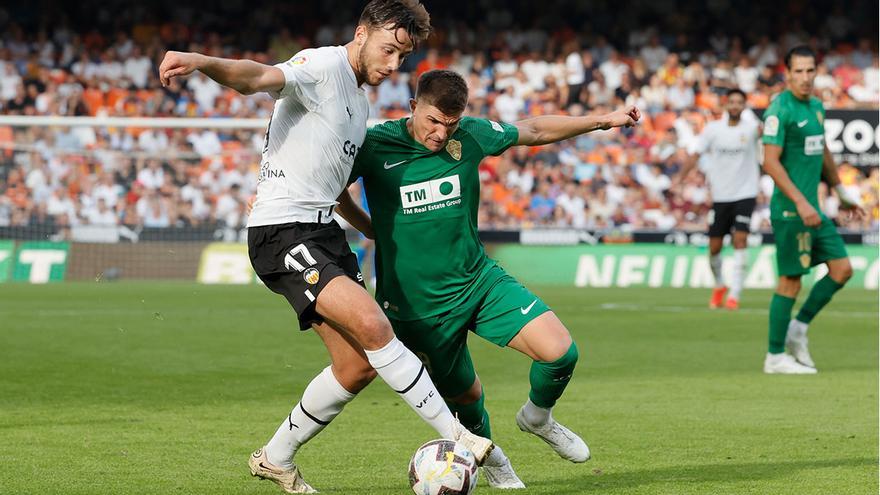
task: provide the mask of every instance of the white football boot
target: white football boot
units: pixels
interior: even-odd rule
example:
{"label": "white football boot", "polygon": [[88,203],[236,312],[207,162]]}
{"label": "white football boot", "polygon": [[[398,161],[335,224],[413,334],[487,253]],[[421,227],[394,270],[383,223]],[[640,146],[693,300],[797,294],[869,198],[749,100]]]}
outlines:
{"label": "white football boot", "polygon": [[560,457],[575,463],[581,463],[589,460],[591,456],[590,451],[586,443],[576,434],[556,421],[551,416],[547,422],[541,425],[532,425],[526,420],[522,409],[520,409],[516,415],[516,423],[521,431],[536,435],[549,445]]}
{"label": "white football boot", "polygon": [[815,364],[808,350],[808,342],[807,333],[808,325],[793,318],[789,325],[785,341],[785,346],[788,351],[799,364],[812,368],[816,368]]}
{"label": "white football boot", "polygon": [[767,353],[764,364],[764,373],[769,374],[816,374],[818,370],[798,363],[796,359],[790,355],[785,353],[775,354]]}
{"label": "white football boot", "polygon": [[319,493],[304,481],[298,467],[295,466],[291,469],[285,469],[269,463],[264,449],[259,449],[250,456],[249,465],[252,476],[272,481],[287,493],[296,494]]}
{"label": "white football boot", "polygon": [[524,489],[525,485],[517,476],[508,458],[504,454],[497,444],[481,468],[483,474],[491,487],[501,489]]}
{"label": "white football boot", "polygon": [[454,436],[453,440],[463,445],[474,454],[477,465],[482,466],[496,445],[490,440],[472,433],[463,426],[456,417],[453,423],[453,432]]}

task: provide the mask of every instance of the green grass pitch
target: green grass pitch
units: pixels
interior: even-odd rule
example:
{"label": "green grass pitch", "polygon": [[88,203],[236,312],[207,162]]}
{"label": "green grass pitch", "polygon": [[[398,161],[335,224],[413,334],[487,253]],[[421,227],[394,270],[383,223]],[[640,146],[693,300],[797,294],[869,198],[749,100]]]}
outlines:
{"label": "green grass pitch", "polygon": [[[528,392],[528,359],[472,338],[473,357],[484,383],[496,441],[503,447],[532,494],[876,494],[878,490],[878,293],[844,289],[813,325],[810,344],[821,372],[815,376],[763,376],[769,292],[746,292],[739,313],[705,310],[706,291],[626,289],[554,289],[535,287],[571,330],[582,351],[573,382],[553,414],[587,440],[594,458],[581,466],[560,460],[541,441],[518,431],[512,418]],[[293,405],[307,382],[328,362],[316,335],[295,330],[294,316],[284,300],[261,287],[201,286],[192,284],[70,283],[46,286],[0,285],[0,494],[267,494],[280,493],[272,483],[251,479],[245,463],[251,451],[263,445]],[[310,483],[327,494],[407,494],[406,467],[411,453],[435,434],[379,380],[358,397],[331,426],[296,457]],[[480,482],[477,493],[493,493]]]}

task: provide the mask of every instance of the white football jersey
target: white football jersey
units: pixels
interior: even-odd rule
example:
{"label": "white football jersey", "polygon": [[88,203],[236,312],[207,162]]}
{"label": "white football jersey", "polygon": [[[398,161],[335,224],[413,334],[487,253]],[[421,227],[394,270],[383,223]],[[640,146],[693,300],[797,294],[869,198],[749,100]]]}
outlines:
{"label": "white football jersey", "polygon": [[365,138],[369,107],[365,91],[358,86],[354,72],[348,61],[346,48],[340,46],[301,50],[289,61],[276,65],[284,72],[286,83],[279,93],[269,93],[277,100],[267,129],[257,188],[257,196],[248,220],[248,227],[283,224],[292,222],[325,223],[331,221],[336,199],[347,185],[355,157]]}
{"label": "white football jersey", "polygon": [[727,119],[709,122],[698,138],[695,151],[701,154],[700,168],[707,176],[714,202],[729,202],[756,197],[758,192],[759,168],[758,158],[759,132],[758,123],[741,119],[736,126],[730,126]]}

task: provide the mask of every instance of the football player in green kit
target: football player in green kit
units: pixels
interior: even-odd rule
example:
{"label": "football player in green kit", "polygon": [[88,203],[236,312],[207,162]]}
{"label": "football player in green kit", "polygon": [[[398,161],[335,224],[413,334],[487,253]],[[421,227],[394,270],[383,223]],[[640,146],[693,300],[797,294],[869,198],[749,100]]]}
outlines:
{"label": "football player in green kit", "polygon": [[[824,110],[820,101],[812,95],[816,69],[816,54],[806,46],[791,48],[785,58],[787,89],[775,98],[764,114],[764,171],[773,178],[776,186],[771,199],[771,221],[774,232],[779,281],[771,302],[769,320],[769,348],[764,364],[764,373],[801,374],[815,374],[816,368],[808,350],[807,327],[816,315],[844,285],[852,275],[852,269],[842,238],[831,221],[821,212],[818,201],[818,184],[822,177],[837,190],[842,209],[864,216],[863,210],[841,185],[834,160],[824,141]],[[795,318],[791,319],[792,309],[801,287],[801,279],[814,265],[827,264],[828,274],[816,283]]]}
{"label": "football player in green kit", "polygon": [[[415,99],[411,101],[412,116],[378,125],[370,129],[355,162],[351,180],[362,177],[371,214],[377,254],[377,300],[384,309],[399,339],[422,359],[444,398],[464,426],[487,439],[491,435],[482,386],[475,372],[467,346],[468,330],[497,345],[515,349],[532,358],[529,396],[515,418],[520,429],[544,439],[563,459],[582,463],[590,458],[590,450],[580,437],[554,420],[550,412],[569,382],[578,359],[578,350],[565,326],[542,300],[529,291],[487,256],[478,237],[477,218],[480,196],[478,165],[487,155],[498,155],[513,145],[540,145],[555,142],[595,130],[634,125],[640,118],[639,110],[632,106],[606,115],[577,117],[541,116],[509,124],[462,116],[466,106],[468,90],[464,80],[453,71],[439,70],[424,73],[419,80]],[[524,488],[500,448],[496,448],[483,465],[485,477],[494,488]],[[356,226],[370,224],[365,216],[350,223]]]}

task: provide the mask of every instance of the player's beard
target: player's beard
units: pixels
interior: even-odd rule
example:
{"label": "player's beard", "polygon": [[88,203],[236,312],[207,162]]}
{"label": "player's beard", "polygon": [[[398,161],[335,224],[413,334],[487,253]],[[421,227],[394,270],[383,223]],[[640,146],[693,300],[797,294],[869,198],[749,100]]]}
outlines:
{"label": "player's beard", "polygon": [[368,67],[368,63],[366,58],[365,49],[369,43],[369,39],[362,45],[358,51],[357,59],[358,63],[358,78],[365,83],[369,85],[376,85],[371,81]]}

